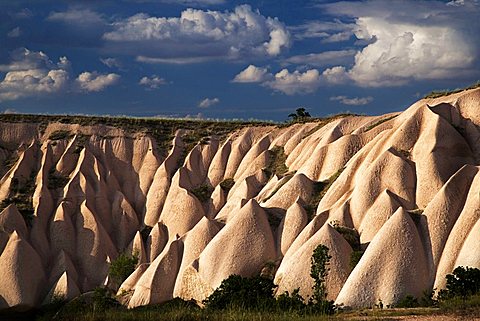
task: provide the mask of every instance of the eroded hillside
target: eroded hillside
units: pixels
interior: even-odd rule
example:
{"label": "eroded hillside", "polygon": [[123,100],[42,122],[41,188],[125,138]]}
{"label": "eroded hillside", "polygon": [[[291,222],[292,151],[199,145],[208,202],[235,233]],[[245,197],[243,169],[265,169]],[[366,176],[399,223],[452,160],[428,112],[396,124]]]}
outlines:
{"label": "eroded hillside", "polygon": [[141,263],[119,289],[129,307],[162,302],[177,297],[202,301],[231,274],[254,275],[268,268],[273,275],[279,294],[300,287],[300,295],[311,296],[310,256],[319,243],[328,246],[332,257],[327,282],[328,298],[346,306],[372,306],[380,299],[386,304],[394,303],[407,295],[421,296],[423,291],[443,288],[446,275],[459,265],[480,267],[480,130],[480,88],[444,97],[419,101],[401,113],[373,117],[347,116],[330,120],[279,126],[264,124],[254,126],[246,124],[227,135],[231,128],[211,124],[197,132],[193,128],[167,127],[123,128],[115,123],[93,124],[56,119],[49,123],[3,121],[0,128],[0,160],[2,164],[0,186],[0,308],[12,306],[36,306],[59,295],[71,298],[108,282],[108,264],[124,251],[137,254]]}

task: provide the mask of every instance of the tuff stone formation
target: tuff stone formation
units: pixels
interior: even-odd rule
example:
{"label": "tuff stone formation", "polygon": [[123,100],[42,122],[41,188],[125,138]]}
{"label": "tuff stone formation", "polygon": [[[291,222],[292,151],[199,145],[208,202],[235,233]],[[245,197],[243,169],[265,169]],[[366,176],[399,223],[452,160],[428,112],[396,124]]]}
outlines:
{"label": "tuff stone formation", "polygon": [[[272,266],[278,294],[298,288],[305,298],[311,296],[310,257],[318,244],[328,245],[332,257],[327,282],[328,298],[339,304],[355,307],[372,306],[381,299],[384,304],[393,304],[407,295],[419,296],[424,291],[445,287],[445,276],[459,265],[480,267],[480,88],[439,98],[420,100],[403,112],[379,116],[348,116],[335,118],[328,123],[320,122],[297,123],[289,126],[251,126],[234,131],[224,140],[213,135],[189,150],[182,129],[176,132],[168,154],[162,155],[158,142],[144,133],[131,133],[109,126],[85,126],[52,122],[44,129],[33,123],[2,123],[0,127],[0,199],[3,209],[0,214],[0,307],[29,308],[45,303],[60,295],[68,299],[108,283],[109,263],[123,252],[138,254],[140,265],[117,290],[128,307],[164,302],[175,297],[202,301],[232,273],[251,277]],[[364,250],[363,256],[354,267],[351,263],[352,254]],[[25,221],[25,204],[30,205],[33,216]],[[69,132],[72,136],[52,137],[60,131]],[[352,242],[352,236],[358,232],[359,245]]]}

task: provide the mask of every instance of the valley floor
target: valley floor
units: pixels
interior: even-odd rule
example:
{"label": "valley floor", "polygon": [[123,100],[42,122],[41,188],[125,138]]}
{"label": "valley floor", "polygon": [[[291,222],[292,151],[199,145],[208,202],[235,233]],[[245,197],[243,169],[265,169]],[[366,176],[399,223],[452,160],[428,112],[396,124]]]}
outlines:
{"label": "valley floor", "polygon": [[447,321],[451,320],[466,321],[480,320],[480,308],[476,307],[466,310],[459,310],[451,312],[446,312],[436,308],[375,309],[356,310],[347,312],[341,312],[332,316],[316,315],[301,315],[295,312],[276,312],[240,310],[212,311],[182,307],[166,310],[155,306],[151,307],[130,310],[120,309],[109,309],[102,311],[74,312],[63,315],[54,310],[50,311],[42,311],[40,315],[30,314],[6,315],[0,313],[0,320],[5,321],[32,320],[44,321],[49,320],[92,321],[189,321],[294,321],[300,320],[305,321],[401,321],[405,320],[426,321]]}

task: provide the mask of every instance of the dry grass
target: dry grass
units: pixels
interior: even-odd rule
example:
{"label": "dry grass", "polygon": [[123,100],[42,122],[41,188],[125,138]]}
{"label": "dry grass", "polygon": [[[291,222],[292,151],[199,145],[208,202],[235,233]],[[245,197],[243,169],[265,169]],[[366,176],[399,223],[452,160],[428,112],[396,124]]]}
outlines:
{"label": "dry grass", "polygon": [[477,81],[476,83],[466,88],[459,88],[452,90],[447,89],[443,90],[433,91],[428,94],[424,96],[424,99],[429,99],[442,97],[461,92],[472,89],[479,88],[480,86],[480,81]]}

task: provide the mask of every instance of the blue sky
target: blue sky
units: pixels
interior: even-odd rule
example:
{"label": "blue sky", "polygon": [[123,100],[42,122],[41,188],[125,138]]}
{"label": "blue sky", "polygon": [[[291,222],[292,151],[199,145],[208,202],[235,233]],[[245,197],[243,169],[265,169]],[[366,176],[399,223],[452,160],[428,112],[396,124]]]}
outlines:
{"label": "blue sky", "polygon": [[290,1],[284,0],[242,1],[214,0],[24,1],[0,0],[0,111],[30,113],[81,114],[258,119],[282,121],[298,107],[305,107],[313,116],[323,116],[347,111],[372,115],[401,110],[431,90],[463,87],[480,80],[480,2],[475,0],[431,1],[408,0],[398,1],[322,1],[318,0]]}

